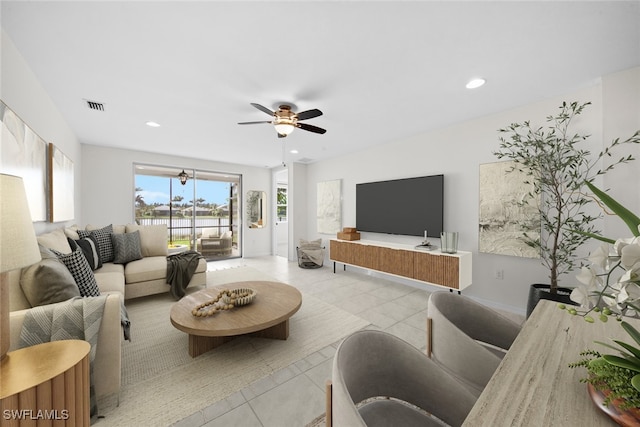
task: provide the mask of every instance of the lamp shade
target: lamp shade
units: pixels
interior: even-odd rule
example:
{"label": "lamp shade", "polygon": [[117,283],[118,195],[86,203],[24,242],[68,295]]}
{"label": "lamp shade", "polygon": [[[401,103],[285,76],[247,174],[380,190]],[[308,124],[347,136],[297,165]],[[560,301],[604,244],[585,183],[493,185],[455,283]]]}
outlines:
{"label": "lamp shade", "polygon": [[5,174],[0,174],[0,274],[36,263],[41,259],[38,245],[32,222],[22,178]]}

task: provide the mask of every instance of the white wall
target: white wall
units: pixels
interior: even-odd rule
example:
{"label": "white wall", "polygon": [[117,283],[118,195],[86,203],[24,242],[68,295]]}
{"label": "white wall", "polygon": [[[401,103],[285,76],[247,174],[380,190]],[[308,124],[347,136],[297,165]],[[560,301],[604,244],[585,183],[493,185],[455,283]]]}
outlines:
{"label": "white wall", "polygon": [[[603,108],[606,113],[603,117],[604,143],[609,142],[618,137],[626,139],[636,131],[640,129],[640,67],[603,77]],[[607,173],[604,178],[604,186],[615,199],[638,215],[640,215],[640,160],[628,165],[621,166]],[[606,216],[603,230],[603,234],[608,237],[615,238],[629,235],[629,231],[624,223],[614,216]],[[616,151],[612,158],[616,159],[631,153],[636,159],[640,159],[640,143],[633,146],[628,145]]]}
{"label": "white wall", "polygon": [[[357,153],[308,165],[307,188],[308,199],[307,228],[308,238],[322,238],[326,241],[335,236],[317,234],[315,230],[316,186],[318,182],[342,178],[343,200],[343,226],[355,226],[355,184],[365,182],[437,174],[445,174],[445,230],[460,232],[459,250],[473,252],[473,285],[464,293],[499,307],[524,314],[529,283],[548,283],[548,272],[537,260],[478,253],[478,212],[479,164],[498,161],[492,152],[498,149],[499,143],[497,130],[514,122],[529,120],[534,124],[545,125],[545,117],[556,112],[563,101],[591,101],[592,105],[573,124],[573,131],[592,135],[583,146],[596,154],[601,150],[603,142],[603,125],[607,132],[606,142],[613,136],[630,136],[635,129],[640,129],[638,118],[640,111],[638,92],[640,82],[637,69],[605,78],[604,84],[596,83],[591,87],[533,104],[423,134]],[[619,167],[625,170],[624,181],[610,175],[607,185],[620,187],[637,196],[640,188],[639,163]],[[421,237],[393,236],[363,232],[362,238],[411,244],[418,244]],[[629,207],[640,213],[640,203],[638,197],[629,197]],[[563,285],[575,284],[572,276],[563,276]],[[494,278],[496,270],[503,270],[504,278],[500,280]],[[625,178],[634,174],[634,179]]]}
{"label": "white wall", "polygon": [[[178,157],[132,150],[118,149],[82,144],[82,162],[83,166],[82,185],[82,217],[78,224],[94,224],[100,226],[111,224],[124,224],[133,222],[134,212],[134,176],[133,167],[134,163],[140,163],[198,169],[210,171],[242,174],[242,186],[243,200],[248,190],[266,191],[268,201],[272,200],[271,171],[266,168],[260,168],[185,157]],[[271,228],[249,229],[244,223],[243,228],[243,247],[245,256],[258,256],[271,254]]]}
{"label": "white wall", "polygon": [[[10,108],[32,129],[47,143],[53,143],[74,162],[75,174],[75,214],[76,218],[80,216],[81,210],[80,203],[81,195],[78,191],[82,166],[80,160],[80,143],[35,76],[4,30],[0,30],[0,50],[1,54],[0,67],[0,98]],[[45,231],[59,226],[60,225],[42,222],[33,224],[37,234]]]}

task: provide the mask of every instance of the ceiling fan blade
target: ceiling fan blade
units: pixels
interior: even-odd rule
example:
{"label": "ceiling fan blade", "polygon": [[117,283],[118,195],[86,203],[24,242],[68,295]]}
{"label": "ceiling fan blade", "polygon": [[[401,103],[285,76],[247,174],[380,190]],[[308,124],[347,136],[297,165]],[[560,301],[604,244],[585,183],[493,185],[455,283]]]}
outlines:
{"label": "ceiling fan blade", "polygon": [[315,126],[304,123],[297,123],[296,126],[304,130],[320,134],[322,134],[326,133],[326,130]]}
{"label": "ceiling fan blade", "polygon": [[259,124],[266,123],[270,124],[273,122],[269,121],[252,121],[248,122],[239,122],[237,123],[241,125],[252,124]]}
{"label": "ceiling fan blade", "polygon": [[273,115],[272,116],[275,114],[274,111],[271,110],[259,104],[255,103],[251,103],[251,105],[260,110],[264,112],[269,115]]}
{"label": "ceiling fan blade", "polygon": [[298,120],[305,120],[316,117],[320,116],[323,114],[320,110],[316,109],[312,109],[310,110],[305,111],[298,113],[297,114]]}

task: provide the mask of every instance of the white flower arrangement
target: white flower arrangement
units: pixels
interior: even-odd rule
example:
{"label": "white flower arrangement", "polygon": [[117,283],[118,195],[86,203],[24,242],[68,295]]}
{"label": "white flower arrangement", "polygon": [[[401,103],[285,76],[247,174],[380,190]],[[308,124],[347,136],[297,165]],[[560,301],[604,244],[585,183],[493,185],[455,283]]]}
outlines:
{"label": "white flower arrangement", "polygon": [[640,237],[618,239],[613,245],[613,251],[610,252],[611,245],[605,243],[592,253],[589,259],[591,266],[582,268],[576,279],[583,285],[574,289],[571,295],[571,300],[589,309],[597,307],[607,308],[618,315],[636,317],[640,311]]}
{"label": "white flower arrangement", "polygon": [[627,224],[634,237],[614,240],[595,235],[590,236],[605,242],[588,257],[592,265],[582,267],[576,278],[582,285],[572,291],[570,298],[583,308],[581,312],[574,308],[568,309],[571,314],[581,314],[588,322],[594,322],[590,312],[600,313],[600,319],[605,322],[609,315],[615,315],[619,320],[622,316],[635,317],[640,316],[640,218],[625,208],[592,184],[587,182],[589,187],[599,199]]}

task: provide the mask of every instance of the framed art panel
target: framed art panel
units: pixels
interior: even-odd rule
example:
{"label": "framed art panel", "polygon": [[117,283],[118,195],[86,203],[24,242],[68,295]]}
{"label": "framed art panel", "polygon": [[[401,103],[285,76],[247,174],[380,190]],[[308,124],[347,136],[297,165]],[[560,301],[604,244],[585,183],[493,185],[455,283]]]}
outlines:
{"label": "framed art panel", "polygon": [[541,223],[538,211],[537,200],[531,200],[527,195],[534,190],[532,184],[526,182],[525,174],[513,169],[513,161],[484,164],[480,164],[479,179],[479,252],[539,259],[540,255],[537,250],[527,245],[522,239],[524,231],[533,238],[540,237]]}
{"label": "framed art panel", "polygon": [[0,118],[1,122],[0,139],[0,172],[6,174],[22,177],[25,188],[32,222],[47,221],[47,144],[30,128],[5,104],[0,100]]}
{"label": "framed art panel", "polygon": [[74,219],[74,166],[72,161],[61,151],[54,144],[49,143],[49,185],[50,193],[49,198],[50,202],[51,222],[68,221]]}
{"label": "framed art panel", "polygon": [[330,181],[320,182],[317,185],[317,232],[324,234],[333,234],[341,231],[341,180],[334,180]]}

